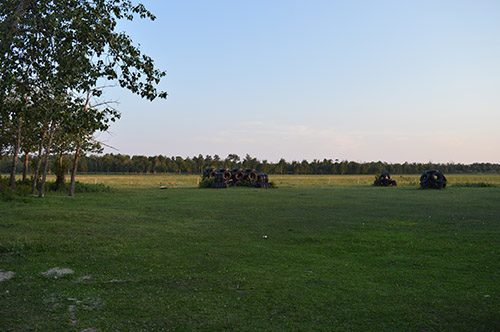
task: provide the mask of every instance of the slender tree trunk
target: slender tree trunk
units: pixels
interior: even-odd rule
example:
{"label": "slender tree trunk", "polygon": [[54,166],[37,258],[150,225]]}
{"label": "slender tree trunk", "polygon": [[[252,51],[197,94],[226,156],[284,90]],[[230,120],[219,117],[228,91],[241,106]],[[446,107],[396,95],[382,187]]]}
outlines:
{"label": "slender tree trunk", "polygon": [[40,186],[39,197],[44,197],[45,186],[46,178],[49,166],[49,162],[50,150],[55,129],[55,121],[52,121],[50,128],[49,134],[49,138],[45,151],[45,156],[44,165],[41,184]]}
{"label": "slender tree trunk", "polygon": [[39,145],[38,155],[36,167],[34,172],[34,176],[32,186],[32,195],[35,195],[39,174],[40,167],[42,158],[42,154],[43,146],[45,139],[47,131],[47,126],[46,126],[43,132],[40,144]]}
{"label": "slender tree trunk", "polygon": [[22,179],[23,183],[26,183],[27,179],[28,166],[29,162],[29,153],[27,152],[25,153],[24,164],[23,175]]}
{"label": "slender tree trunk", "polygon": [[81,142],[79,141],[77,144],[76,150],[74,155],[73,166],[71,172],[71,178],[70,187],[69,196],[72,197],[74,196],[75,182],[77,168],[79,155]]}
{"label": "slender tree trunk", "polygon": [[10,185],[11,189],[15,189],[15,184],[16,164],[18,155],[21,141],[22,123],[23,122],[22,117],[19,117],[18,124],[16,141],[14,146],[13,157],[12,168],[10,178]]}
{"label": "slender tree trunk", "polygon": [[55,164],[55,170],[56,180],[55,184],[56,186],[56,190],[59,190],[64,184],[64,180],[65,174],[63,167],[63,154],[61,151],[59,158],[57,162],[57,164]]}

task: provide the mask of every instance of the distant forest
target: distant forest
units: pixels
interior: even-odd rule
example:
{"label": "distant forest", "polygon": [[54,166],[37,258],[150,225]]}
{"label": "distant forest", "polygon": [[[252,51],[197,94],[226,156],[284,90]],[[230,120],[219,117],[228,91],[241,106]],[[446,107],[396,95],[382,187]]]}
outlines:
{"label": "distant forest", "polygon": [[[436,164],[432,163],[408,163],[364,162],[344,161],[329,159],[306,161],[288,161],[281,159],[276,164],[265,160],[259,160],[248,155],[242,158],[235,154],[230,154],[223,159],[217,155],[211,156],[210,155],[184,158],[179,156],[171,157],[161,156],[131,156],[119,154],[107,154],[103,155],[96,155],[82,156],[78,163],[78,173],[135,173],[150,174],[167,173],[200,174],[205,167],[226,168],[252,168],[260,172],[272,174],[333,174],[337,175],[350,174],[378,174],[382,172],[388,172],[394,174],[418,174],[430,169],[437,169],[445,173],[500,173],[500,164],[484,163],[463,164],[457,163]],[[71,155],[52,156],[52,162],[53,168],[62,164],[63,168],[70,169]],[[1,161],[0,169],[3,174],[11,171],[12,157],[5,156]],[[25,165],[25,157],[17,158],[16,169],[17,173],[23,173]],[[27,173],[30,174],[36,163],[36,158],[29,158]]]}

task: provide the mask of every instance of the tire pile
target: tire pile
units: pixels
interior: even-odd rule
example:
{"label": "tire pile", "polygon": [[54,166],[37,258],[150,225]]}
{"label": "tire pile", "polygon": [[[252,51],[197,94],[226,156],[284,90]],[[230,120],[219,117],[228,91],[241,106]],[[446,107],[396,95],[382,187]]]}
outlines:
{"label": "tire pile", "polygon": [[374,186],[397,186],[397,182],[394,180],[392,180],[392,177],[387,173],[382,173],[380,176],[376,177],[376,178],[374,182]]}
{"label": "tire pile", "polygon": [[259,173],[254,169],[247,169],[235,168],[231,170],[224,168],[219,169],[211,168],[204,169],[203,180],[207,179],[213,179],[211,187],[214,188],[225,188],[235,186],[248,186],[258,188],[269,188],[271,187],[267,173]]}
{"label": "tire pile", "polygon": [[440,171],[436,170],[427,170],[421,175],[420,180],[420,184],[421,188],[426,189],[442,189],[446,187],[447,181],[446,177]]}

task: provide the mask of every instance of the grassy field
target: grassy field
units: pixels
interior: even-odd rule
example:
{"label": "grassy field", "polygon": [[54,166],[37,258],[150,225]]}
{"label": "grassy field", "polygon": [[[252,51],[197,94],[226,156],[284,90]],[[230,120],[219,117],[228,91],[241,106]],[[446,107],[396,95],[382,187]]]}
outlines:
{"label": "grassy field", "polygon": [[[100,175],[78,175],[78,181],[86,183],[101,183],[115,187],[158,187],[161,185],[174,188],[183,187],[196,187],[200,179],[199,175],[150,174],[141,176],[133,175]],[[342,185],[372,185],[374,180],[374,175],[274,175],[270,175],[270,180],[274,181],[278,186],[305,187],[315,186],[324,188]],[[500,174],[492,174],[460,175],[452,174],[447,176],[449,186],[471,186],[488,185],[500,187]],[[414,175],[393,175],[393,178],[398,182],[398,186],[405,187],[418,187],[420,175]]]}
{"label": "grassy field", "polygon": [[[89,176],[79,176],[81,182],[106,184],[114,188],[108,193],[79,194],[74,199],[51,193],[44,199],[30,198],[26,201],[0,202],[0,270],[16,272],[12,279],[0,281],[0,331],[500,331],[500,176],[448,176],[449,188],[439,191],[421,190],[416,187],[417,176],[394,177],[401,185],[394,188],[374,188],[371,176],[271,176],[280,188],[264,190],[237,187],[224,190],[196,189],[197,176]],[[74,273],[56,277],[41,274],[55,267],[72,269]],[[160,183],[170,189],[159,190]]]}

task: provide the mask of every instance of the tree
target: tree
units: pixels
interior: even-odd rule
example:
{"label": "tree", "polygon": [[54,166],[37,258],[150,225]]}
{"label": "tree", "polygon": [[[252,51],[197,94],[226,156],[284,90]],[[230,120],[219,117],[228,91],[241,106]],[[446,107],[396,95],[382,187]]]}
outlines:
{"label": "tree", "polygon": [[[88,92],[95,98],[102,94],[96,87],[99,80],[109,80],[146,99],[166,98],[166,92],[155,89],[165,72],[155,68],[153,60],[142,53],[125,33],[115,31],[117,21],[121,19],[132,20],[137,16],[154,20],[154,16],[141,4],[134,4],[128,0],[40,0],[5,0],[0,3],[0,34],[2,38],[0,48],[0,119],[3,133],[5,123],[15,121],[17,125],[15,142],[11,143],[14,166],[17,157],[21,139],[23,116],[26,112],[39,112],[41,125],[25,128],[25,132],[40,127],[46,127],[50,124],[44,150],[46,155],[40,194],[42,198],[48,160],[55,131],[62,128],[73,139],[75,152],[73,166],[75,173],[79,153],[84,143],[88,143],[95,131],[106,130],[108,121],[118,118],[118,113],[106,108],[90,107]],[[43,107],[47,100],[57,100],[57,112]],[[0,142],[0,154],[7,144]],[[78,96],[87,94],[87,99]]]}
{"label": "tree", "polygon": [[[71,139],[69,141],[73,143],[73,147],[72,151],[74,151],[73,162],[71,170],[71,176],[69,196],[74,196],[74,190],[78,161],[81,151],[88,152],[100,152],[102,149],[100,144],[95,140],[93,135],[97,131],[104,131],[108,129],[109,125],[109,120],[113,122],[121,116],[117,111],[110,107],[108,102],[92,104],[91,102],[93,94],[100,95],[100,89],[92,89],[87,91],[87,95],[85,99],[78,99],[81,106],[72,114],[67,119],[67,131]],[[103,105],[107,107],[99,108]]]}
{"label": "tree", "polygon": [[229,167],[233,168],[234,167],[240,162],[240,157],[236,154],[228,154],[228,155],[225,160]]}

